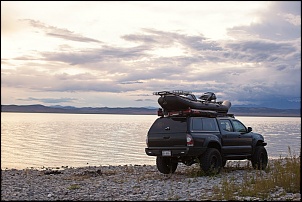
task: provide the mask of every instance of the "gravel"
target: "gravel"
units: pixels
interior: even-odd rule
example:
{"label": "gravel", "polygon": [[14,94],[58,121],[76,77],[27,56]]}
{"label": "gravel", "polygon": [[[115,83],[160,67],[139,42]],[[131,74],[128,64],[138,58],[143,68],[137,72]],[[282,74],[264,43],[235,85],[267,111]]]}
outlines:
{"label": "gravel", "polygon": [[[258,175],[267,176],[268,174],[264,171],[249,169],[242,169],[242,165],[246,167],[247,162],[243,161],[233,162],[228,162],[226,167],[217,176],[197,176],[199,168],[197,164],[190,166],[180,164],[174,174],[163,174],[158,171],[155,165],[131,165],[109,166],[91,166],[74,168],[66,167],[57,168],[25,169],[20,170],[14,169],[9,169],[1,170],[1,200],[5,201],[18,200],[42,200],[46,201],[63,200],[104,201],[161,201],[166,200],[177,201],[200,200],[220,200],[223,192],[218,190],[222,188],[224,180],[232,180],[239,184],[243,182],[245,178]],[[301,193],[286,193],[282,187],[276,187],[271,192],[263,195],[256,196],[236,196],[236,192],[233,200],[245,200],[249,201],[254,200],[279,201],[301,201]],[[222,200],[227,200],[223,197]]]}

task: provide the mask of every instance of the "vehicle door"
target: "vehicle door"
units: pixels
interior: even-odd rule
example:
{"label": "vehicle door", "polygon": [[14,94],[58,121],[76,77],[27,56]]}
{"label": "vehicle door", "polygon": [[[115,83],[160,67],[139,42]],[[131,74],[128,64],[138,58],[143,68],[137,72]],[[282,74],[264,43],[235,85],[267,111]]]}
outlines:
{"label": "vehicle door", "polygon": [[222,149],[224,154],[228,155],[232,155],[250,153],[252,148],[251,146],[252,142],[251,135],[247,134],[247,130],[245,126],[240,122],[238,120],[226,119],[219,119],[219,125],[221,130],[222,138]]}
{"label": "vehicle door", "polygon": [[240,149],[240,153],[244,153],[251,154],[252,150],[252,136],[250,132],[248,132],[248,130],[246,126],[238,120],[235,119],[231,120],[231,121],[233,125],[234,133],[238,134],[238,138],[237,143],[238,149]]}

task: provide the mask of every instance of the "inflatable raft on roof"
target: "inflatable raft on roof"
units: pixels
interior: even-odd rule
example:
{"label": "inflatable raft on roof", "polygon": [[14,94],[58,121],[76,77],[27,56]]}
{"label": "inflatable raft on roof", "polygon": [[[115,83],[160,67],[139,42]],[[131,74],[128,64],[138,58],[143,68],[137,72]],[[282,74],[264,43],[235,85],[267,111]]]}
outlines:
{"label": "inflatable raft on roof", "polygon": [[216,96],[215,94],[211,92],[207,92],[205,93],[197,99],[195,95],[190,92],[186,91],[178,90],[174,90],[176,91],[165,91],[155,92],[152,94],[161,96],[158,98],[158,102],[161,107],[162,107],[164,111],[183,110],[190,109],[209,110],[214,111],[218,113],[227,113],[229,109],[231,106],[231,102],[227,100],[223,101],[216,102]]}

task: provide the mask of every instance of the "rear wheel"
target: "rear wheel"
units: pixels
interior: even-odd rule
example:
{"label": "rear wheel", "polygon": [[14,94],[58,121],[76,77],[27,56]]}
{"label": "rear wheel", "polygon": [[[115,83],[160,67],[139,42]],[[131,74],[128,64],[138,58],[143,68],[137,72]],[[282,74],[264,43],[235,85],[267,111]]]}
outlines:
{"label": "rear wheel", "polygon": [[178,162],[174,162],[172,158],[166,157],[157,156],[156,161],[157,168],[161,173],[165,174],[174,173],[177,168],[178,164]]}
{"label": "rear wheel", "polygon": [[201,156],[200,161],[200,166],[203,171],[208,175],[213,174],[219,174],[222,166],[222,158],[219,151],[215,148],[208,148],[205,153]]}
{"label": "rear wheel", "polygon": [[252,166],[254,169],[263,170],[267,167],[268,161],[268,157],[267,152],[264,146],[256,146],[255,151],[251,159]]}

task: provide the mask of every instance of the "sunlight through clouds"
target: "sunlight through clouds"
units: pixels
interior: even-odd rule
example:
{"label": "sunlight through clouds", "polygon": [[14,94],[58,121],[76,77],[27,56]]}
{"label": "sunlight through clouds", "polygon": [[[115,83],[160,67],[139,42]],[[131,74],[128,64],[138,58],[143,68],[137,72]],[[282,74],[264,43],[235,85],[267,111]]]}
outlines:
{"label": "sunlight through clouds", "polygon": [[59,104],[80,107],[98,107],[102,106],[115,107],[131,107],[158,106],[157,97],[151,94],[156,91],[169,90],[187,90],[199,94],[209,91],[216,93],[220,100],[236,100],[236,103],[256,103],[260,106],[268,107],[272,104],[282,108],[300,108],[300,102],[293,101],[301,98],[301,2],[293,1],[288,2],[284,1],[208,1],[202,2],[190,1],[102,2],[83,1],[75,2],[59,2],[7,1],[1,3],[1,104],[39,104],[50,105],[56,100]]}

